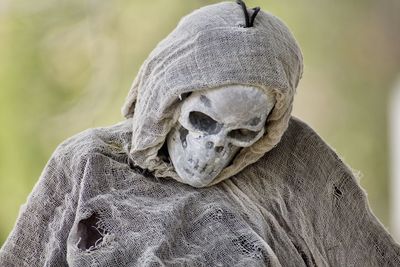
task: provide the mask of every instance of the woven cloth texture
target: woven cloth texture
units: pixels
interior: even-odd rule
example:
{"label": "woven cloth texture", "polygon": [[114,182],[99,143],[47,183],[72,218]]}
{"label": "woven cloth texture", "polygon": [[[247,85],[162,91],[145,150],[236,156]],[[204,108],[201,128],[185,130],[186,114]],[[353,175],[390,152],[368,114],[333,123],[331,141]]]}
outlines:
{"label": "woven cloth texture", "polygon": [[[49,161],[27,202],[22,208],[15,227],[0,252],[0,266],[221,266],[400,266],[400,249],[369,209],[364,191],[360,188],[358,180],[330,147],[310,128],[310,127],[293,117],[280,143],[255,163],[245,168],[242,172],[211,187],[195,188],[172,179],[157,178],[150,172],[130,166],[128,152],[130,148],[132,132],[132,119],[111,127],[88,130],[65,141],[56,150]],[[100,220],[93,226],[103,233],[102,240],[90,249],[80,249],[77,245],[84,236],[79,231],[80,222],[96,213]]]}
{"label": "woven cloth texture", "polygon": [[[243,28],[243,12],[237,4],[231,2],[208,6],[195,11],[181,20],[176,29],[159,44],[142,66],[123,107],[125,120],[113,126],[89,129],[70,138],[59,145],[48,162],[26,203],[22,206],[14,228],[0,251],[0,266],[238,266],[400,266],[400,248],[370,210],[365,193],[351,170],[325,142],[306,124],[290,115],[294,93],[302,72],[302,62],[300,50],[286,26],[275,17],[263,11],[256,17],[253,28]],[[176,119],[181,103],[190,92],[236,83],[256,86],[275,93],[277,103],[267,122],[265,136],[251,148],[243,149],[230,166],[207,187],[195,188],[181,182],[171,166],[161,160],[157,154]]]}

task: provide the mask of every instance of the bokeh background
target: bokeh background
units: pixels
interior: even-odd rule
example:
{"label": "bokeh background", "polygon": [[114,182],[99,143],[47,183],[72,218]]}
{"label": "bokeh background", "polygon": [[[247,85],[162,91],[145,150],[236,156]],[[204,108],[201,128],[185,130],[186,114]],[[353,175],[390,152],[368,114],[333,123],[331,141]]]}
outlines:
{"label": "bokeh background", "polygon": [[[107,1],[89,0],[0,0],[0,245],[4,242],[16,219],[20,205],[24,202],[50,156],[58,144],[68,137],[87,128],[113,124],[121,120],[120,109],[130,85],[143,61],[158,42],[172,30],[182,16],[204,5],[219,2],[196,0]],[[296,95],[294,114],[310,124],[342,157],[353,169],[361,174],[361,183],[367,192],[371,208],[385,226],[391,229],[390,220],[390,154],[388,108],[392,89],[400,72],[400,0],[375,1],[371,0],[305,1],[255,1],[247,0],[248,7],[260,6],[283,19],[292,30],[303,50],[305,61],[304,74]]]}

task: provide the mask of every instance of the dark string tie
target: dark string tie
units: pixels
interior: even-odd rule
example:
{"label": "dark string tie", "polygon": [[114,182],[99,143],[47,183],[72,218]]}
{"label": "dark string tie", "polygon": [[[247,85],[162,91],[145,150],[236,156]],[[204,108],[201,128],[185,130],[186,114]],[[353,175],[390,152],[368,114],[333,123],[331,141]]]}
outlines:
{"label": "dark string tie", "polygon": [[260,7],[258,7],[252,8],[253,12],[253,13],[250,18],[247,10],[246,5],[242,0],[236,0],[237,4],[241,5],[245,18],[245,27],[253,27],[254,22],[255,18],[260,10]]}

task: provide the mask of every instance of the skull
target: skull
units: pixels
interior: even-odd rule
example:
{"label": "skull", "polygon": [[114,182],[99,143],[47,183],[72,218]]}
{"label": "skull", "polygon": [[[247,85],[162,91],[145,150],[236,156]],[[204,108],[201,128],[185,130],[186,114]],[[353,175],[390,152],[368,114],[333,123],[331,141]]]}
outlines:
{"label": "skull", "polygon": [[178,120],[167,137],[167,146],[170,157],[176,171],[182,181],[195,187],[203,187],[210,183],[231,161],[242,147],[249,147],[262,137],[266,120],[275,103],[275,97],[271,94],[266,94],[257,87],[238,85],[231,85],[210,90],[192,93],[182,104]]}

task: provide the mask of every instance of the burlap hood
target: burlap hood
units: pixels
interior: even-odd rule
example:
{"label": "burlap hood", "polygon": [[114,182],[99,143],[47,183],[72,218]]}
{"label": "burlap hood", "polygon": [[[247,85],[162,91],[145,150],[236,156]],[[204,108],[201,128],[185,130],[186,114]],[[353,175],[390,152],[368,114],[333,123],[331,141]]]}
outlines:
{"label": "burlap hood", "polygon": [[[233,2],[225,2],[201,8],[182,18],[176,28],[163,40],[159,43],[142,65],[129,93],[122,110],[124,117],[133,119],[133,133],[130,153],[135,164],[151,171],[158,177],[172,177],[181,182],[171,163],[165,162],[158,156],[158,152],[163,145],[167,135],[178,119],[180,103],[191,92],[209,89],[231,84],[239,84],[256,86],[266,91],[271,89],[276,97],[277,102],[267,121],[265,135],[251,147],[242,149],[231,164],[222,171],[209,185],[215,184],[234,175],[250,164],[255,162],[279,142],[288,125],[295,91],[302,74],[302,54],[294,38],[285,24],[275,16],[261,10],[255,18],[253,27],[243,27],[245,19],[241,6]],[[248,9],[249,14],[255,11]]]}

